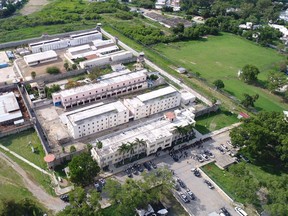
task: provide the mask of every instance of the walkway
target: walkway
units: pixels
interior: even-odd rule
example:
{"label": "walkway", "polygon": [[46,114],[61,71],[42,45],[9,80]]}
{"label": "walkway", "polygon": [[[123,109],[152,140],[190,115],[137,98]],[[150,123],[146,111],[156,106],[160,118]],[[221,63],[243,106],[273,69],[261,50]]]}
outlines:
{"label": "walkway", "polygon": [[22,178],[25,186],[39,201],[42,204],[48,209],[54,211],[54,212],[58,212],[65,208],[66,204],[58,198],[52,196],[48,194],[38,185],[30,179],[29,175],[15,162],[10,158],[4,154],[5,153],[0,152],[0,158],[6,161],[8,165],[12,167]]}

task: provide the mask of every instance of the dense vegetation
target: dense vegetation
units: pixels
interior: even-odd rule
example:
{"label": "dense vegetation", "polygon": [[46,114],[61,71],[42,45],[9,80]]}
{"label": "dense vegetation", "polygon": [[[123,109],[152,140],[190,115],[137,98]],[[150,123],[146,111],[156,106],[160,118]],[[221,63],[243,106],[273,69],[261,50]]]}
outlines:
{"label": "dense vegetation", "polygon": [[6,9],[1,9],[0,12],[0,18],[4,18],[12,15],[16,10],[20,8],[26,3],[27,3],[28,0],[25,0],[17,1],[15,4],[10,1],[8,1],[4,0],[0,1],[1,4],[2,2],[2,7]]}

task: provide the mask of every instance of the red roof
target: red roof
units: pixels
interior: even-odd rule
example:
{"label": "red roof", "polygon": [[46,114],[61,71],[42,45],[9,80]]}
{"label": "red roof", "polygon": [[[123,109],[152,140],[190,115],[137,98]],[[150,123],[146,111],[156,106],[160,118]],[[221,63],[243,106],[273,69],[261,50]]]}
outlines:
{"label": "red roof", "polygon": [[242,112],[241,112],[238,114],[240,115],[244,118],[246,119],[251,117],[246,113]]}
{"label": "red roof", "polygon": [[44,157],[44,161],[48,163],[51,162],[53,162],[55,160],[55,156],[53,154],[49,154]]}
{"label": "red roof", "polygon": [[175,113],[173,112],[168,112],[164,114],[167,119],[171,120],[175,118]]}

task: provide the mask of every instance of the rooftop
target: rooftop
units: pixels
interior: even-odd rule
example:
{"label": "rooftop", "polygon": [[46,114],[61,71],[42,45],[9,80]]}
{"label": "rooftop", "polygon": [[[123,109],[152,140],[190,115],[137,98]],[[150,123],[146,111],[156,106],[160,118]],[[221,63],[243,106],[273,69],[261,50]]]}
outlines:
{"label": "rooftop", "polygon": [[178,93],[178,91],[174,88],[170,86],[167,87],[150,92],[137,96],[137,97],[140,101],[145,102],[143,103],[150,101],[148,100],[152,100],[160,97],[169,96],[167,95]]}
{"label": "rooftop", "polygon": [[24,60],[27,62],[31,62],[43,60],[44,59],[53,58],[57,57],[57,55],[55,51],[53,50],[48,50],[50,51],[41,52],[25,56],[24,55]]}
{"label": "rooftop", "polygon": [[1,95],[0,96],[0,123],[3,122],[4,122],[18,118],[22,117],[22,114],[18,103],[15,94],[12,92],[11,92]]}
{"label": "rooftop", "polygon": [[107,40],[103,40],[100,39],[92,41],[94,45],[96,48],[100,46],[104,46],[110,44],[114,44],[113,40],[111,39]]}
{"label": "rooftop", "polygon": [[61,91],[60,94],[63,97],[69,97],[69,96],[84,92],[90,91],[96,89],[110,86],[110,85],[124,81],[126,81],[130,80],[134,78],[143,77],[141,76],[146,76],[145,72],[146,72],[145,70],[141,70],[141,71],[134,72],[118,76],[114,77],[110,78],[112,79],[107,79],[101,80],[97,83],[91,84],[89,84],[82,86],[74,88]]}
{"label": "rooftop", "polygon": [[147,142],[153,143],[158,139],[165,137],[169,137],[176,126],[185,126],[192,123],[195,123],[193,114],[189,112],[191,116],[187,116],[187,111],[182,112],[180,110],[173,122],[169,121],[169,120],[162,117],[160,118],[151,120],[144,123],[140,123],[134,127],[99,138],[97,139],[102,142],[103,146],[101,149],[96,149],[98,155],[104,156],[105,155],[110,154],[118,150],[122,143],[133,142],[137,138],[145,140]]}
{"label": "rooftop", "polygon": [[121,112],[127,110],[127,108],[119,101],[117,101],[117,102],[105,104],[102,103],[89,106],[84,108],[69,112],[64,114],[74,126],[77,125],[82,124],[85,120],[97,117],[98,116],[105,115],[103,114],[114,112],[116,113]]}

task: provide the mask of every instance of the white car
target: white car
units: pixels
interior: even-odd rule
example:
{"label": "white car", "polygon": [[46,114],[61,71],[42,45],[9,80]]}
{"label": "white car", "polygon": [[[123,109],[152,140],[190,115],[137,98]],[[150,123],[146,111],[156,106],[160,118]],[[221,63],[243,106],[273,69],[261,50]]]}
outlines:
{"label": "white car", "polygon": [[235,211],[241,216],[248,216],[248,215],[244,210],[239,207],[235,207]]}

